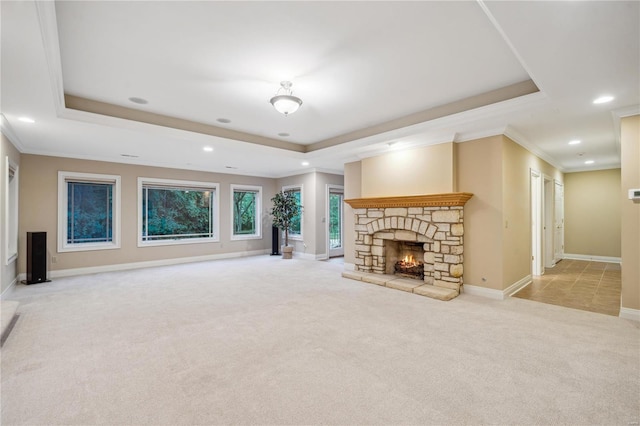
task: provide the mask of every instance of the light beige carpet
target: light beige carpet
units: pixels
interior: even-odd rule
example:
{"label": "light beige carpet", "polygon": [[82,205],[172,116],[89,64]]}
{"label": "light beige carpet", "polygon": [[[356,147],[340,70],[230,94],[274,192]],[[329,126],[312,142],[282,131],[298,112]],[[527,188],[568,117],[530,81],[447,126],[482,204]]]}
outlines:
{"label": "light beige carpet", "polygon": [[12,297],[20,302],[20,317],[2,350],[2,424],[121,424],[125,425],[236,424],[634,424],[640,421],[640,324],[614,317],[517,299],[495,301],[464,294],[448,303],[340,277],[341,264],[264,256],[248,258],[56,279],[52,283],[18,287]]}

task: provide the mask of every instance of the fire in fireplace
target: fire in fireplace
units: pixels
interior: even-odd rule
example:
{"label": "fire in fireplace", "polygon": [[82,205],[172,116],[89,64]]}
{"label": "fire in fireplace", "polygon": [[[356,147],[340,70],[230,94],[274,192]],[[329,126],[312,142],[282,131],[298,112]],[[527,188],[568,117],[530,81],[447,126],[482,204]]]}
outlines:
{"label": "fire in fireplace", "polygon": [[402,259],[398,260],[395,264],[395,274],[406,277],[411,278],[420,279],[424,279],[424,262],[419,261],[415,260],[414,255],[407,255]]}

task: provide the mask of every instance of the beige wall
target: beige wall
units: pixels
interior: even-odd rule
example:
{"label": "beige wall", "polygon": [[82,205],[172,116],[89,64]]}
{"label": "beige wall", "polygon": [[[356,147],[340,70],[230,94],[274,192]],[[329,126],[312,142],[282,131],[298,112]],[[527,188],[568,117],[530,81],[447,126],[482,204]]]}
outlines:
{"label": "beige wall", "polygon": [[457,174],[458,190],[475,194],[464,206],[464,223],[465,227],[464,242],[464,283],[499,290],[503,289],[502,264],[502,207],[502,135],[457,144]]}
{"label": "beige wall", "polygon": [[621,254],[621,205],[620,201],[621,169],[569,173],[565,174],[565,253],[572,254],[613,257],[619,258]]}
{"label": "beige wall", "polygon": [[[362,161],[348,163],[344,165],[344,180],[345,200],[350,199],[362,198]],[[345,264],[355,265],[355,216],[352,207],[345,203],[344,210],[344,258]]]}
{"label": "beige wall", "polygon": [[444,143],[442,144],[406,150],[391,151],[387,154],[362,160],[362,197],[418,195],[454,192],[454,143]]}
{"label": "beige wall", "polygon": [[[18,168],[19,182],[22,178],[21,155],[12,143],[2,134],[0,134],[1,139],[0,142],[0,214],[0,295],[16,280],[18,275],[17,259],[7,264],[5,250],[5,244],[7,236],[5,226],[8,220],[6,216],[6,180],[8,171],[6,169],[7,157],[15,164],[19,166]],[[21,248],[24,245],[18,245],[18,254],[19,258],[23,258]]]}
{"label": "beige wall", "polygon": [[633,202],[628,199],[628,190],[640,188],[640,114],[632,117],[622,118],[621,123],[621,155],[622,159],[621,180],[622,191],[621,198],[621,242],[622,276],[621,308],[640,310],[640,202]]}
{"label": "beige wall", "polygon": [[[271,206],[270,200],[276,188],[274,179],[232,175],[94,161],[32,155],[22,155],[20,171],[20,254],[24,254],[26,231],[46,231],[49,256],[56,256],[56,263],[49,263],[50,271],[179,258],[195,257],[226,253],[270,249],[271,227],[268,212]],[[220,206],[220,242],[148,247],[137,247],[137,177],[144,177],[213,182],[220,184],[219,202]],[[121,212],[121,249],[57,253],[57,171],[64,171],[120,175],[122,187]],[[230,184],[260,185],[263,189],[263,204],[262,239],[241,241],[230,241],[231,226],[230,195]],[[26,266],[25,256],[19,256],[19,272],[25,272]]]}

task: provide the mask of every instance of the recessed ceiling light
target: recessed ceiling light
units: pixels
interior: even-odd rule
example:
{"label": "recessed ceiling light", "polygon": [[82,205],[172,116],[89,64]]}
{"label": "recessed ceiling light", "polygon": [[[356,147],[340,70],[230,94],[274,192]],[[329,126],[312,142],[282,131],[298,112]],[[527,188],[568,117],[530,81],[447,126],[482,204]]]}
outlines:
{"label": "recessed ceiling light", "polygon": [[238,167],[232,166],[225,166],[225,168],[230,169],[238,169]]}
{"label": "recessed ceiling light", "polygon": [[219,118],[215,120],[217,121],[217,122],[225,124],[231,123],[231,120],[226,118]]}
{"label": "recessed ceiling light", "polygon": [[213,148],[209,146],[205,146],[204,148],[203,146],[203,150],[207,152],[212,152],[214,149]]}
{"label": "recessed ceiling light", "polygon": [[127,99],[132,103],[141,104],[147,104],[148,102],[147,100],[139,97],[131,97]]}
{"label": "recessed ceiling light", "polygon": [[596,98],[593,102],[595,104],[600,104],[609,102],[613,100],[615,98],[612,96],[607,95]]}
{"label": "recessed ceiling light", "polygon": [[35,120],[29,117],[27,117],[23,116],[18,118],[19,121],[32,124],[35,123]]}
{"label": "recessed ceiling light", "polygon": [[579,140],[573,140],[569,142],[569,145],[576,145],[581,143],[581,141]]}
{"label": "recessed ceiling light", "polygon": [[589,160],[585,161],[585,164],[593,164],[594,162],[594,160]]}
{"label": "recessed ceiling light", "polygon": [[310,163],[308,161],[304,161],[300,164],[302,164],[302,166],[309,166]]}
{"label": "recessed ceiling light", "polygon": [[285,137],[289,137],[290,135],[291,134],[284,132],[280,132],[282,133],[278,133],[278,136]]}

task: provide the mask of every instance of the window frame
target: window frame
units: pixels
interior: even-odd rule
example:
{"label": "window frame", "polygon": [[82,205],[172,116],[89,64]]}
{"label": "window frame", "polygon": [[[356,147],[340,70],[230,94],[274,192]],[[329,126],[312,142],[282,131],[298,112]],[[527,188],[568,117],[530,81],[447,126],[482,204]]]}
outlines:
{"label": "window frame", "polygon": [[19,166],[6,155],[5,166],[6,173],[5,180],[5,228],[4,233],[5,245],[4,249],[5,259],[5,264],[8,265],[15,261],[18,257],[19,213]]}
{"label": "window frame", "polygon": [[[120,249],[121,235],[121,177],[118,175],[113,175],[86,173],[63,171],[58,171],[58,228],[57,249],[58,253],[69,252]],[[82,243],[69,244],[67,241],[68,223],[68,188],[67,183],[70,182],[82,182],[102,184],[112,184],[112,242]]]}
{"label": "window frame", "polygon": [[[291,229],[289,230],[288,237],[291,240],[299,241],[303,241],[304,217],[304,197],[303,184],[294,184],[292,185],[288,185],[282,186],[281,191],[284,192],[295,190],[299,190],[300,194],[300,205],[301,209],[300,214],[300,234],[294,234]],[[282,232],[283,237],[285,232]]]}
{"label": "window frame", "polygon": [[[150,247],[191,244],[215,243],[220,241],[219,224],[220,220],[219,207],[219,201],[220,187],[219,183],[210,182],[169,179],[152,178],[146,177],[138,177],[137,184],[137,225],[137,247]],[[143,241],[143,190],[144,186],[149,184],[160,186],[165,186],[168,188],[181,188],[199,189],[212,191],[212,225],[211,225],[213,237],[185,238],[166,240]]]}
{"label": "window frame", "polygon": [[[243,240],[262,239],[262,186],[235,184],[230,184],[230,212],[231,210],[230,219],[231,217],[230,226],[230,240],[234,241]],[[234,195],[237,189],[240,192],[256,192],[256,202],[254,207],[255,211],[255,232],[252,234],[242,234],[238,235],[234,234],[235,213],[234,204]]]}

